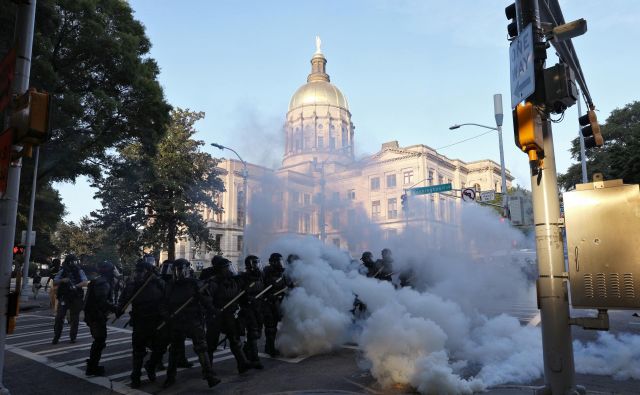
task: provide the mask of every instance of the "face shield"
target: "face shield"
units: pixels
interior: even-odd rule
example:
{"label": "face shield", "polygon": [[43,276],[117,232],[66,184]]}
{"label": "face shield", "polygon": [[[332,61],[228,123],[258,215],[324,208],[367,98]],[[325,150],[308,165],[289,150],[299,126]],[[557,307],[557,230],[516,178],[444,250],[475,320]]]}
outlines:
{"label": "face shield", "polygon": [[179,281],[182,280],[189,278],[191,273],[189,266],[185,265],[174,265],[173,272],[174,270],[174,276],[175,280]]}
{"label": "face shield", "polygon": [[154,256],[150,255],[146,255],[144,258],[144,262],[151,264],[152,266],[156,266],[156,261]]}

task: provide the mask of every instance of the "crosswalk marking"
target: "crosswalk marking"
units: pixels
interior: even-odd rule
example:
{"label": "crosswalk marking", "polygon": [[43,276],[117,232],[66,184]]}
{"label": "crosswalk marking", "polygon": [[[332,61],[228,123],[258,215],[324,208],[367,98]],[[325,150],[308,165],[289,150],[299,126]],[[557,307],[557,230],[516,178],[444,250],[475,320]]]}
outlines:
{"label": "crosswalk marking", "polygon": [[[129,371],[123,372],[116,374],[107,376],[112,380],[116,380],[120,379],[124,377],[128,377],[132,374],[130,370]],[[192,368],[181,368],[177,369],[178,372],[189,369],[200,367],[200,363],[198,361],[199,357],[193,357],[186,359],[194,364]],[[232,355],[227,355],[223,357],[213,358],[213,364],[226,360],[230,359],[235,357]],[[160,377],[166,375],[166,370],[156,372],[156,376]],[[124,384],[131,382],[129,381]]]}
{"label": "crosswalk marking", "polygon": [[[57,346],[41,347],[50,344],[51,339],[42,339],[49,334],[53,337],[53,317],[30,315],[20,315],[17,333],[8,337],[7,350],[55,369],[109,389],[116,393],[127,395],[148,395],[145,391],[130,389],[131,364],[124,361],[131,358],[131,329],[107,326],[108,335],[106,352],[111,347],[116,347],[115,351],[102,354],[101,362],[117,361],[108,366],[114,366],[114,374],[104,377],[87,377],[84,373],[85,363],[87,356],[79,357],[80,353],[84,353],[91,348],[91,336],[88,326],[81,321],[77,338],[78,344],[61,344]],[[221,363],[234,358],[229,348],[219,348],[214,355],[213,364]],[[295,358],[273,358],[260,352],[259,356],[264,359],[271,359],[288,363],[297,363],[307,358],[307,356]],[[194,364],[193,369],[200,366],[197,355],[187,359]],[[65,325],[63,329],[63,338],[68,337],[69,326]],[[166,376],[166,371],[158,371],[157,376]],[[192,340],[186,340],[184,346],[192,346]],[[37,349],[38,346],[46,349]],[[182,368],[177,371],[187,370]],[[20,326],[25,323],[30,324]]]}

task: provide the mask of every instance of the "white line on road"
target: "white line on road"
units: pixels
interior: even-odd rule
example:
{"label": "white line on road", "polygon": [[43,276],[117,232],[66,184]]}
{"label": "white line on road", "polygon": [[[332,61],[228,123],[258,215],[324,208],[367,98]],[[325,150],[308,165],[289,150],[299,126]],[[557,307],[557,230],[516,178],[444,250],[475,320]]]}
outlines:
{"label": "white line on road", "polygon": [[[63,361],[55,363],[55,366],[70,365],[72,365],[77,363],[86,361],[87,357],[85,355],[85,357],[67,361]],[[104,353],[103,352],[102,357],[107,357],[120,354],[128,354],[130,355],[132,351],[131,349],[126,349],[118,351],[109,353]]]}
{"label": "white line on road", "polygon": [[107,377],[87,377],[82,370],[66,365],[56,367],[54,362],[45,357],[36,354],[23,349],[8,345],[6,348],[9,351],[21,356],[43,364],[53,368],[58,371],[63,372],[84,380],[111,390],[124,395],[149,395],[149,393],[127,387],[123,383],[109,380]]}
{"label": "white line on road", "polygon": [[[91,348],[91,344],[84,343],[86,344],[79,344],[62,347],[58,347],[53,349],[48,349],[35,352],[35,354],[42,355],[51,356],[64,354],[69,352],[73,352],[83,350],[87,350]],[[117,339],[107,339],[106,343],[109,347],[109,345],[129,343],[131,342],[131,338],[119,338]]]}

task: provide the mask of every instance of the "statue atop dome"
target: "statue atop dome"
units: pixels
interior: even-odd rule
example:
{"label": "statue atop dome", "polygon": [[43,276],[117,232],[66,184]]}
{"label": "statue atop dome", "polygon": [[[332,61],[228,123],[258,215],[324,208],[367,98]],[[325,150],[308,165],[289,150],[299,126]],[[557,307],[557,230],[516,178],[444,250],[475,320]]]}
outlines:
{"label": "statue atop dome", "polygon": [[316,43],[316,50],[315,54],[322,54],[321,47],[321,40],[319,36],[317,35],[315,39]]}

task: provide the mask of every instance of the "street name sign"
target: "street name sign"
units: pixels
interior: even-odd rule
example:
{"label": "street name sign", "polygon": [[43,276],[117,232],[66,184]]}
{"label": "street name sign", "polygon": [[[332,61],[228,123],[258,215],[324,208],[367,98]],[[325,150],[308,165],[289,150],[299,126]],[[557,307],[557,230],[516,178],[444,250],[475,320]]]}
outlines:
{"label": "street name sign", "polygon": [[481,191],[480,194],[480,201],[482,202],[486,202],[495,200],[495,191],[493,190],[489,190],[491,191]]}
{"label": "street name sign", "polygon": [[424,187],[412,188],[408,190],[409,194],[414,195],[418,195],[436,193],[448,191],[452,190],[452,186],[451,182],[446,184],[442,184]]}
{"label": "street name sign", "polygon": [[533,44],[532,25],[528,24],[512,42],[509,49],[510,59],[510,75],[511,97],[511,107],[515,108],[517,104],[524,100],[535,92],[535,82],[534,63]]}

